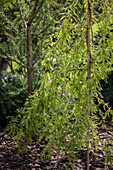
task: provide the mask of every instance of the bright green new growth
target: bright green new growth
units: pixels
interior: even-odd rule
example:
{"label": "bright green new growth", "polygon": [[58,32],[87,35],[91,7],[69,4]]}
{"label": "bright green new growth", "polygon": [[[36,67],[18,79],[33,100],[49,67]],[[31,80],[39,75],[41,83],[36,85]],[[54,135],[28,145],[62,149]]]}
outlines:
{"label": "bright green new growth", "polygon": [[[56,34],[51,37],[51,42],[49,42],[48,51],[42,63],[42,69],[43,73],[41,79],[38,83],[40,87],[36,93],[31,97],[31,101],[25,104],[25,107],[21,111],[16,118],[12,120],[11,124],[11,132],[18,147],[20,146],[20,142],[24,141],[25,150],[28,144],[32,142],[33,135],[35,134],[39,137],[37,143],[44,139],[49,142],[45,145],[49,153],[52,147],[53,148],[60,153],[64,154],[68,154],[73,157],[77,157],[74,154],[74,148],[82,149],[87,146],[87,142],[89,139],[96,142],[98,138],[96,134],[97,130],[97,123],[94,116],[98,110],[98,106],[93,102],[96,97],[99,103],[104,103],[100,95],[101,87],[99,81],[101,79],[106,79],[106,73],[110,71],[113,60],[112,52],[113,50],[113,36],[110,32],[113,20],[112,11],[112,3],[108,3],[108,1],[91,2],[92,14],[92,19],[91,38],[91,79],[87,82],[87,71],[88,69],[87,54],[86,33],[87,29],[87,2],[88,1],[84,0],[82,4],[77,2],[70,3],[63,9],[60,30],[60,32],[56,32]],[[92,115],[91,118],[88,114],[89,110],[91,110]],[[90,83],[90,88],[88,88],[88,83]],[[107,109],[112,113],[109,107]],[[109,34],[109,38],[105,37]],[[91,98],[90,103],[89,102],[89,97]],[[54,37],[55,41],[52,41]],[[98,6],[99,12],[97,9]],[[91,93],[91,96],[88,95]],[[107,110],[106,114],[108,114]]]}

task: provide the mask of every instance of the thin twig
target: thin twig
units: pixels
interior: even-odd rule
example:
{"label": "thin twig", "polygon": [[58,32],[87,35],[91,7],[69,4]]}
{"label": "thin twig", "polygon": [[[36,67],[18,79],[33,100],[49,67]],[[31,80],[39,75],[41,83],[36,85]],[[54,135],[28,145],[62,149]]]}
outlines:
{"label": "thin twig", "polygon": [[81,70],[79,71],[84,70],[88,70],[84,68],[73,68],[68,71]]}
{"label": "thin twig", "polygon": [[9,59],[15,62],[25,68],[26,68],[28,67],[18,61],[12,58],[6,53],[1,49],[0,49],[5,56]]}
{"label": "thin twig", "polygon": [[37,18],[37,22],[34,29],[33,28],[33,32],[35,32],[37,27],[39,24],[39,17],[41,20],[40,14]]}
{"label": "thin twig", "polygon": [[[35,16],[37,6],[38,2],[38,0],[36,0],[31,13],[30,16],[32,17],[29,17],[28,22],[29,24],[32,23],[33,20]],[[33,13],[33,18],[32,16]]]}
{"label": "thin twig", "polygon": [[40,30],[43,28],[44,24],[44,22],[43,22],[40,27],[37,31],[36,34],[38,35]]}
{"label": "thin twig", "polygon": [[[51,23],[47,25],[45,29],[43,29],[40,33],[39,31],[43,28],[44,24],[44,21],[39,29],[38,29],[36,34],[32,36],[36,36],[42,34],[51,24]],[[52,22],[54,19],[54,18],[50,21]]]}
{"label": "thin twig", "polygon": [[20,14],[25,27],[26,28],[27,28],[26,24],[22,11],[18,0],[17,1],[17,2]]}
{"label": "thin twig", "polygon": [[33,13],[33,17],[30,17],[28,22],[29,24],[32,23],[32,22],[39,10],[43,3],[43,0],[40,2],[40,5],[38,9],[37,8],[38,0],[36,0],[36,1],[33,8],[30,16],[32,16]]}
{"label": "thin twig", "polygon": [[31,9],[30,4],[31,4],[30,0],[29,1],[29,16],[30,14]]}

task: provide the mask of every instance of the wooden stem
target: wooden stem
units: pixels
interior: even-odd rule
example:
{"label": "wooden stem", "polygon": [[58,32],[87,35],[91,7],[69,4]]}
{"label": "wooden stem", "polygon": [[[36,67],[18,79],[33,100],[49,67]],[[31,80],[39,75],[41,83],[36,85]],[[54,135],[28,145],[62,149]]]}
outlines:
{"label": "wooden stem", "polygon": [[31,24],[28,23],[27,26],[27,62],[28,76],[28,94],[29,96],[32,92],[32,82],[33,78],[32,63],[32,44],[31,29]]}
{"label": "wooden stem", "polygon": [[[86,36],[87,47],[88,53],[88,69],[87,76],[88,84],[89,96],[88,103],[89,107],[88,114],[90,118],[91,115],[90,105],[91,101],[91,93],[90,86],[91,72],[91,57],[90,42],[90,33],[91,19],[91,5],[89,0],[88,1],[88,18],[87,16],[88,24]],[[90,163],[89,158],[89,147],[88,145],[87,152],[87,170],[89,170],[89,161]],[[89,142],[88,140],[88,144],[89,146]]]}
{"label": "wooden stem", "polygon": [[[89,170],[89,148],[87,148],[87,170]],[[89,145],[89,142],[88,143]]]}

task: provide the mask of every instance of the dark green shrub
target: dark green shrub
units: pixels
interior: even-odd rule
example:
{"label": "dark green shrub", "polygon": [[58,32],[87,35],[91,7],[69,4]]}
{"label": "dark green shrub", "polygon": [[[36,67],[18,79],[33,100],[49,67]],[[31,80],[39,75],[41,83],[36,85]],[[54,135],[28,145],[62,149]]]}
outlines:
{"label": "dark green shrub", "polygon": [[104,98],[105,103],[106,102],[109,102],[109,106],[112,107],[113,110],[113,71],[111,71],[108,75],[107,82],[106,82],[103,80],[101,80],[101,85],[103,90],[101,92]]}
{"label": "dark green shrub", "polygon": [[26,82],[26,78],[19,75],[16,75],[8,74],[5,72],[4,72],[0,74],[0,129],[3,129],[8,124],[10,119],[8,117],[12,116],[16,116],[16,109],[20,109],[22,107],[26,100],[27,94]]}
{"label": "dark green shrub", "polygon": [[[100,81],[102,89],[103,89],[101,92],[102,95],[105,103],[108,103],[108,105],[113,111],[113,72],[112,70],[109,74],[108,72],[107,82],[106,82],[103,80]],[[107,121],[111,121],[113,117],[113,115],[110,114],[109,117],[107,115]],[[104,113],[107,109],[105,106]]]}

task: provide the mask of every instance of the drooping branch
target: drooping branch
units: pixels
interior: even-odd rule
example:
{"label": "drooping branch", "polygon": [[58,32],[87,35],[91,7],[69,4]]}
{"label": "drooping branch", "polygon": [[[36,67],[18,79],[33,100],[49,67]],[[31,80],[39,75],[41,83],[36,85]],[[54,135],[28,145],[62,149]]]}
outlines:
{"label": "drooping branch", "polygon": [[27,28],[25,20],[21,9],[19,1],[17,0],[17,2],[20,14],[25,27],[26,28]]}
{"label": "drooping branch", "polygon": [[9,59],[12,61],[13,61],[25,68],[27,68],[27,66],[26,66],[15,59],[12,58],[6,53],[1,49],[0,49],[3,54]]}
{"label": "drooping branch", "polygon": [[80,70],[80,71],[84,70],[88,70],[84,68],[73,68],[68,71],[71,71]]}

